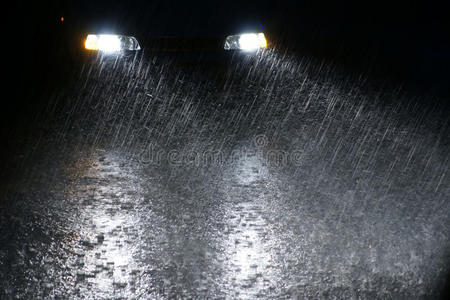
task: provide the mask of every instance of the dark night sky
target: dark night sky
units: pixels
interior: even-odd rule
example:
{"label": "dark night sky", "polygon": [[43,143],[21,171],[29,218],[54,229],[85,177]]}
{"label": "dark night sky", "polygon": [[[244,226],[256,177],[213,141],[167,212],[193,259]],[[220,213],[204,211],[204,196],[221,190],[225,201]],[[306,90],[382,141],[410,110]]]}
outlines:
{"label": "dark night sky", "polygon": [[[234,30],[246,22],[263,23],[265,31],[271,31],[276,39],[287,40],[302,43],[303,36],[318,36],[332,40],[337,38],[354,42],[361,40],[389,44],[391,48],[400,47],[407,43],[409,47],[420,48],[447,49],[449,45],[449,36],[447,11],[443,2],[429,1],[326,1],[322,0],[292,1],[178,1],[174,0],[118,1],[54,1],[18,2],[13,12],[8,15],[10,23],[8,27],[20,35],[26,35],[39,43],[57,36],[62,29],[82,33],[93,30],[112,31],[142,36],[157,34],[169,34],[173,35],[202,33],[208,34],[230,30]],[[61,16],[65,16],[65,23],[61,24],[59,20]]]}
{"label": "dark night sky", "polygon": [[19,3],[13,18],[14,25],[27,29],[27,27],[50,27],[46,29],[52,31],[51,25],[62,15],[66,15],[66,21],[81,27],[102,23],[108,26],[137,30],[155,30],[163,32],[165,28],[177,32],[192,24],[197,27],[216,22],[226,26],[226,20],[233,19],[258,19],[273,27],[283,29],[286,34],[295,34],[303,30],[328,32],[336,34],[362,34],[369,38],[399,34],[411,37],[430,38],[441,41],[448,32],[447,15],[443,2],[429,1],[326,1],[322,0],[292,1],[178,1],[174,0],[118,1],[58,1],[54,0],[30,3],[23,1]]}

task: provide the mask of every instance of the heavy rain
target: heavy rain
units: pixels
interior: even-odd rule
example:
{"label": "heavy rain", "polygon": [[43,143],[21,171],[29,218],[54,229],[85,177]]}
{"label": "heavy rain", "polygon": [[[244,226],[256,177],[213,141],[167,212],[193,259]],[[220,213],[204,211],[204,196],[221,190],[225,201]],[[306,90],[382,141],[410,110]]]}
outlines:
{"label": "heavy rain", "polygon": [[331,60],[287,50],[274,45],[254,53],[233,53],[226,63],[210,58],[199,62],[185,54],[180,56],[143,49],[129,54],[101,52],[81,57],[70,71],[57,73],[63,78],[44,92],[41,100],[8,137],[15,146],[2,165],[0,210],[0,299],[425,299],[441,297],[448,282],[450,251],[450,119],[446,96],[405,83],[372,76],[368,71],[351,72]]}

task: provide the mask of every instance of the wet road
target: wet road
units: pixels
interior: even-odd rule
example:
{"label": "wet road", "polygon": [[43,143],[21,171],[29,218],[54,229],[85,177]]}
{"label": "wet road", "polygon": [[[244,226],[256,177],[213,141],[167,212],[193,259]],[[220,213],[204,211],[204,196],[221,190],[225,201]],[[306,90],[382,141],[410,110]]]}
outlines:
{"label": "wet road", "polygon": [[40,111],[30,122],[30,129],[21,151],[10,160],[11,180],[3,184],[2,199],[5,204],[0,215],[0,299],[301,299],[306,298],[333,299],[421,299],[438,297],[448,271],[450,236],[450,153],[448,112],[440,100],[426,95],[418,96],[402,87],[371,84],[366,76],[349,75],[327,62],[267,51],[250,60],[239,60],[231,67],[215,63],[200,65],[173,62],[168,58],[146,53],[127,59],[101,59],[81,65],[69,78],[65,88],[57,88]]}

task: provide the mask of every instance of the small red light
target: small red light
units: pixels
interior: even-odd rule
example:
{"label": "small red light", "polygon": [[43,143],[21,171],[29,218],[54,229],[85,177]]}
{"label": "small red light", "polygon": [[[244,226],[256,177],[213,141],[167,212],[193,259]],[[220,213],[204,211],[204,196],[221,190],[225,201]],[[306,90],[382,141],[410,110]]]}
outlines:
{"label": "small red light", "polygon": [[65,20],[64,17],[62,17],[60,18],[61,22],[65,22],[63,21]]}

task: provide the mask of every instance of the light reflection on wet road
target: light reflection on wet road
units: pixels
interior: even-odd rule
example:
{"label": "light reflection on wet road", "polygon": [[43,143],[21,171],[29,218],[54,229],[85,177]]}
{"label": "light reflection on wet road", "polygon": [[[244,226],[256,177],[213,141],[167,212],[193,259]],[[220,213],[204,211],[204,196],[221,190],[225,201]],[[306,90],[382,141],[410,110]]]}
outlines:
{"label": "light reflection on wet road", "polygon": [[264,214],[268,209],[264,203],[271,198],[267,196],[270,178],[266,163],[253,146],[247,152],[245,146],[238,150],[241,155],[230,167],[225,173],[231,178],[226,178],[223,182],[228,182],[223,191],[229,197],[229,201],[224,218],[228,234],[223,246],[226,253],[225,267],[226,271],[225,280],[229,285],[230,290],[228,294],[231,298],[252,299],[271,294],[275,288],[276,280],[275,281],[276,262],[271,243],[276,241],[270,226],[265,219]]}
{"label": "light reflection on wet road", "polygon": [[69,185],[67,188],[74,199],[83,201],[83,206],[79,213],[81,219],[75,219],[74,227],[81,225],[79,234],[81,238],[80,242],[82,247],[77,255],[75,266],[77,270],[77,285],[81,282],[86,285],[86,290],[80,292],[83,297],[95,298],[100,297],[110,298],[114,295],[126,298],[133,292],[136,273],[139,269],[133,257],[136,246],[135,239],[138,226],[134,204],[140,202],[137,198],[139,189],[136,178],[122,170],[115,162],[106,162],[104,160],[91,165],[87,170],[78,170],[86,172],[83,176],[85,180],[84,184]]}

